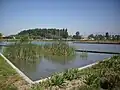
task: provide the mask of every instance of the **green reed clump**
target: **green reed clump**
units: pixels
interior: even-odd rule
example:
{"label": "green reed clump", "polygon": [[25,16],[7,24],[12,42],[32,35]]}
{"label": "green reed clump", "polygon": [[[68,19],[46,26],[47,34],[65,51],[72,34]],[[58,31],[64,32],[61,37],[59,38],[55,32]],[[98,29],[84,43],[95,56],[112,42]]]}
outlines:
{"label": "green reed clump", "polygon": [[44,47],[45,51],[44,49],[45,53],[46,53],[50,55],[64,56],[70,56],[75,54],[75,52],[74,48],[68,45],[67,43],[63,42],[54,42],[56,43],[48,44],[44,45]]}
{"label": "green reed clump", "polygon": [[42,47],[41,46],[29,43],[19,44],[20,43],[12,45],[11,45],[5,48],[3,52],[3,53],[8,59],[13,60],[24,60],[33,61],[40,58],[41,54],[41,51]]}

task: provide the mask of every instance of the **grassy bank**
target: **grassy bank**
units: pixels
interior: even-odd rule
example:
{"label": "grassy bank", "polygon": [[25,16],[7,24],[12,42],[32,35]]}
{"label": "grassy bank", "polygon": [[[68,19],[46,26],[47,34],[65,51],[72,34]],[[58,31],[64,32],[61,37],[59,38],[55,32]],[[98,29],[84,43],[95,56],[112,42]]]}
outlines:
{"label": "grassy bank", "polygon": [[104,61],[101,61],[100,63],[93,66],[89,68],[84,69],[79,71],[78,69],[72,69],[68,70],[63,73],[59,74],[56,74],[51,77],[51,79],[48,79],[48,80],[41,83],[32,87],[33,90],[67,90],[65,89],[70,90],[100,90],[102,88],[109,90],[119,90],[120,88],[120,75],[119,77],[120,73],[120,56],[114,56],[109,59]]}
{"label": "grassy bank", "polygon": [[29,88],[26,82],[18,75],[14,69],[12,69],[12,68],[0,55],[0,90],[25,90],[26,87],[26,89]]}

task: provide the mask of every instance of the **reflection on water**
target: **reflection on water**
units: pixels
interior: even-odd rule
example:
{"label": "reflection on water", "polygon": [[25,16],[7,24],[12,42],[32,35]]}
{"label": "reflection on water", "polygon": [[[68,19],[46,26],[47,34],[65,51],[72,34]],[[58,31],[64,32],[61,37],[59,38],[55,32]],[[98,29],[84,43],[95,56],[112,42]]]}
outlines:
{"label": "reflection on water", "polygon": [[88,53],[86,52],[80,52],[80,58],[83,60],[87,60],[88,57]]}
{"label": "reflection on water", "polygon": [[2,46],[0,46],[0,52],[2,52]]}
{"label": "reflection on water", "polygon": [[3,43],[4,42],[0,41],[0,52],[2,52],[2,50],[3,46],[1,46]]}
{"label": "reflection on water", "polygon": [[36,67],[38,63],[39,65],[41,58],[31,61],[27,60],[17,60],[19,59],[14,60],[10,60],[12,63],[24,72],[25,71],[29,72],[33,72],[36,71]]}
{"label": "reflection on water", "polygon": [[44,58],[51,61],[52,62],[60,63],[61,64],[65,64],[70,62],[71,61],[75,60],[76,54],[75,55],[69,56],[61,56],[51,55],[53,56],[48,55],[44,55]]}

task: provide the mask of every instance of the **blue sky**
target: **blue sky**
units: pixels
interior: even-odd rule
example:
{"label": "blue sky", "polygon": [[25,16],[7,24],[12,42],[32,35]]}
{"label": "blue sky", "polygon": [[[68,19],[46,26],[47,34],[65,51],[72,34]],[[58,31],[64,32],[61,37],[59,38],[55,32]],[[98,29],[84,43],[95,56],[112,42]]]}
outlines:
{"label": "blue sky", "polygon": [[107,32],[113,33],[117,34],[118,32],[120,35],[120,0],[0,0],[0,32],[1,32],[5,35],[15,34],[21,31],[21,30],[33,28],[68,28],[68,32],[71,34],[73,34],[77,31],[79,31],[81,34],[86,35],[93,33],[96,34]]}

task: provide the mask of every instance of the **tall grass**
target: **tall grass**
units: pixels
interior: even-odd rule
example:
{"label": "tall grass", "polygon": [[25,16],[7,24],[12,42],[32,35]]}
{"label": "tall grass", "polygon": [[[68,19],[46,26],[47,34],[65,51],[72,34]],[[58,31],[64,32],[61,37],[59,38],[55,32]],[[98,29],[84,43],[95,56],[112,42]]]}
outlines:
{"label": "tall grass", "polygon": [[[13,69],[12,68],[4,59],[1,55],[0,57],[0,90],[17,90],[17,89],[13,83],[21,79],[17,74],[15,70]],[[12,80],[12,78],[13,78],[13,79]]]}
{"label": "tall grass", "polygon": [[74,48],[68,45],[67,43],[63,42],[54,42],[56,43],[49,44],[45,44],[44,47],[45,50],[44,51],[45,54],[53,55],[62,56],[70,56],[75,54]]}
{"label": "tall grass", "polygon": [[38,59],[42,56],[43,56],[44,54],[45,58],[49,56],[53,58],[54,59],[58,59],[62,57],[62,59],[67,59],[69,55],[69,57],[76,55],[75,54],[74,48],[70,47],[67,43],[63,42],[57,42],[50,44],[40,45],[33,44],[30,42],[29,41],[27,37],[22,37],[24,38],[21,38],[20,42],[15,42],[15,44],[10,45],[4,48],[3,53],[8,59],[13,60],[17,60],[21,61],[22,60],[26,61],[33,62]]}
{"label": "tall grass", "polygon": [[34,60],[39,59],[41,55],[40,51],[41,53],[41,48],[43,47],[40,47],[40,46],[29,43],[30,44],[18,44],[7,46],[3,51],[3,53],[8,59],[13,60],[22,60],[33,61],[34,63]]}

